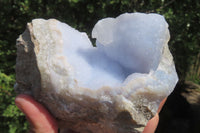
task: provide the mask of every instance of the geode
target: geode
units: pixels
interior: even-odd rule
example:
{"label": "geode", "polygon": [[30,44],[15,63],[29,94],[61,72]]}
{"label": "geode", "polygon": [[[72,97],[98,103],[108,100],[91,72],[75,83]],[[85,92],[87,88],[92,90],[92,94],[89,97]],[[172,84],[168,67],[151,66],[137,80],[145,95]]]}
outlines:
{"label": "geode", "polygon": [[62,124],[61,128],[67,128],[74,131],[82,133],[135,133],[142,132],[147,123],[156,113],[160,102],[172,92],[178,80],[172,56],[168,48],[169,34],[168,25],[163,16],[156,14],[132,13],[126,13],[114,18],[106,18],[97,22],[92,32],[92,37],[96,39],[96,47],[93,46],[86,34],[78,31],[66,24],[54,19],[45,20],[43,19],[35,19],[28,23],[25,31],[17,40],[16,84],[15,89],[18,93],[22,93],[31,95],[38,101],[44,105]]}

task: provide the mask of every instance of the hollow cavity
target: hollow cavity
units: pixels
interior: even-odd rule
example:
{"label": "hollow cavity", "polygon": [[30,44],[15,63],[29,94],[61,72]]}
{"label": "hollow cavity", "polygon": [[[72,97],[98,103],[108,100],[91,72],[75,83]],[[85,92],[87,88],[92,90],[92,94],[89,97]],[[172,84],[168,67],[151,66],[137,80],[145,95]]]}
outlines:
{"label": "hollow cavity", "polygon": [[59,23],[58,27],[62,34],[62,41],[64,45],[64,49],[63,53],[66,58],[67,62],[71,65],[74,76],[80,87],[83,87],[93,89],[97,89],[105,86],[114,87],[120,87],[121,85],[128,75],[135,73],[147,73],[151,70],[156,70],[157,67],[161,58],[163,45],[167,43],[169,38],[168,26],[163,17],[159,15],[155,14],[149,14],[135,13],[133,14],[124,14],[116,18],[109,18],[100,20],[95,26],[92,33],[92,36],[97,39],[96,43],[97,47],[93,47],[90,41],[85,33],[81,33],[67,25],[63,23]]}

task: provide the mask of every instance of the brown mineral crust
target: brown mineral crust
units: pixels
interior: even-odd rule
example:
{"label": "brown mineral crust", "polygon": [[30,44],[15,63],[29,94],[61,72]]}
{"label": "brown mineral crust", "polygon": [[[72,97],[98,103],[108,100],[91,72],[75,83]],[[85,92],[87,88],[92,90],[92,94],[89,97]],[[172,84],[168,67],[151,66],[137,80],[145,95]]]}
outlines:
{"label": "brown mineral crust", "polygon": [[17,93],[22,93],[32,95],[37,99],[38,98],[41,86],[41,82],[39,69],[38,69],[37,65],[36,52],[37,54],[39,50],[38,48],[38,44],[33,35],[31,35],[32,33],[32,25],[28,23],[27,28],[24,32],[17,40],[16,44],[17,50],[16,69],[16,79],[17,85],[16,83],[15,89]]}

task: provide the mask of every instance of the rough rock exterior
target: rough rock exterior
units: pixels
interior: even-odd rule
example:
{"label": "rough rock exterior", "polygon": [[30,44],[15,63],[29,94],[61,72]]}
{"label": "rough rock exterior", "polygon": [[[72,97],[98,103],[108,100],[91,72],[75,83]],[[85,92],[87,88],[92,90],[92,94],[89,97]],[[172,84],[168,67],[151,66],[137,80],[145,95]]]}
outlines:
{"label": "rough rock exterior", "polygon": [[[16,75],[16,84],[15,89],[17,93],[22,93],[31,95],[45,106],[60,122],[61,129],[67,128],[76,132],[85,133],[137,133],[142,132],[149,119],[150,119],[156,114],[159,104],[163,98],[167,97],[172,91],[178,79],[177,76],[172,56],[168,48],[167,43],[169,39],[168,30],[166,26],[166,35],[163,45],[158,65],[155,70],[150,70],[149,72],[141,73],[135,73],[131,74],[123,81],[122,85],[115,87],[105,85],[98,89],[93,89],[80,86],[79,82],[74,75],[73,66],[68,62],[68,58],[63,53],[64,45],[62,37],[64,33],[57,26],[60,22],[54,19],[45,20],[43,19],[36,19],[27,24],[27,28],[23,34],[17,39],[17,52]],[[80,37],[85,37],[86,42],[89,40],[85,34],[80,33]],[[72,30],[79,32],[68,26],[69,32]],[[70,46],[74,44],[66,44]]]}

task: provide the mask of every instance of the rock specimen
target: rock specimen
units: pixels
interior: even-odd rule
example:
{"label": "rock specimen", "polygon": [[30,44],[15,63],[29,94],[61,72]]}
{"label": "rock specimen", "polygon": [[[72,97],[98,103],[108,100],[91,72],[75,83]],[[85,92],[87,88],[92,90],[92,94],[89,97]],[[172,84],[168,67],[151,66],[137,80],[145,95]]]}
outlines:
{"label": "rock specimen", "polygon": [[106,18],[99,21],[95,26],[92,32],[92,37],[96,39],[96,47],[93,47],[86,34],[78,31],[66,24],[54,19],[45,20],[43,19],[35,19],[30,23],[27,24],[27,28],[23,34],[18,38],[17,43],[16,84],[15,88],[18,93],[23,93],[32,95],[37,100],[46,106],[53,115],[61,122],[63,127],[82,133],[134,133],[141,132],[147,123],[156,113],[160,102],[171,93],[178,79],[175,68],[172,56],[167,45],[170,37],[167,24],[163,16],[156,14],[130,13],[126,13],[114,18]]}

